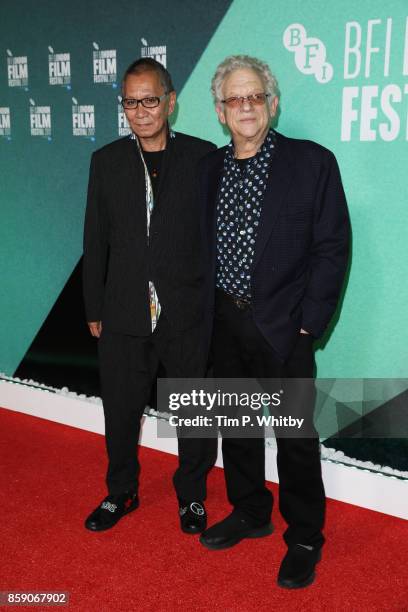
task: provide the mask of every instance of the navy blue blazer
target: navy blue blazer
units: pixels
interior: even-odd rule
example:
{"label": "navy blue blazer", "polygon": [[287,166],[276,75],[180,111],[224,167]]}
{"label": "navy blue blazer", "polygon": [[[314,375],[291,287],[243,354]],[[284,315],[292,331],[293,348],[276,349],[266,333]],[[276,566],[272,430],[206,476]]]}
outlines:
{"label": "navy blue blazer", "polygon": [[[268,342],[283,361],[290,355],[302,327],[317,339],[324,333],[336,309],[346,271],[349,253],[350,225],[346,200],[338,166],[334,155],[324,147],[311,141],[292,139],[277,133],[276,151],[270,172],[263,203],[251,274],[252,309],[254,321]],[[201,162],[200,173],[201,208],[207,278],[207,311],[210,318],[214,310],[214,295],[216,267],[216,204],[226,146],[206,155]]]}

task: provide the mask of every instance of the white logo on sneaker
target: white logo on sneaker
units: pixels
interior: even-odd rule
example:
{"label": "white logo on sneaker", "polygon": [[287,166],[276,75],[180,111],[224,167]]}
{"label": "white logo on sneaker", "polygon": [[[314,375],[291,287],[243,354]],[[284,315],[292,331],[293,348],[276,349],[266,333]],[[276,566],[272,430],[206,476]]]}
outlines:
{"label": "white logo on sneaker", "polygon": [[190,508],[192,512],[200,516],[204,515],[205,512],[203,506],[200,504],[196,502],[194,502],[190,504]]}
{"label": "white logo on sneaker", "polygon": [[113,513],[116,511],[118,505],[105,501],[101,504],[101,508],[104,509],[105,509]]}
{"label": "white logo on sneaker", "polygon": [[314,547],[310,545],[306,545],[298,543],[297,545],[302,547],[310,551],[314,550]]}

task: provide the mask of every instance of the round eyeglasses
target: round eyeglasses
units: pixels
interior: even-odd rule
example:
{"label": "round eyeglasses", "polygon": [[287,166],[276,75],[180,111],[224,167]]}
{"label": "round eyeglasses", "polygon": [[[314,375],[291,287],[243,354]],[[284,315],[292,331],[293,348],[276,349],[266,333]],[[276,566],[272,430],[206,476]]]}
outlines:
{"label": "round eyeglasses", "polygon": [[158,107],[160,103],[168,94],[167,92],[161,96],[152,96],[146,97],[142,99],[128,98],[123,98],[121,101],[123,108],[129,110],[138,108],[139,103],[146,108],[153,108]]}
{"label": "round eyeglasses", "polygon": [[250,105],[258,106],[263,105],[268,97],[270,97],[271,93],[256,93],[258,94],[253,94],[246,96],[233,96],[220,101],[228,106],[228,107],[233,108],[241,107],[246,100]]}

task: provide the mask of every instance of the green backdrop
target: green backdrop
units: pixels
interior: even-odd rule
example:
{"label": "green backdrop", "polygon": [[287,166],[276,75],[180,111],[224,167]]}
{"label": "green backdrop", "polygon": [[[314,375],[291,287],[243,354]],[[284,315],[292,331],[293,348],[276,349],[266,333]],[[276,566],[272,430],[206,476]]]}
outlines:
{"label": "green backdrop", "polygon": [[[1,204],[0,246],[2,274],[0,312],[0,370],[11,376],[17,367],[81,255],[82,227],[90,152],[122,134],[118,106],[120,76],[128,64],[143,53],[163,60],[173,75],[180,99],[174,129],[210,139],[222,146],[227,139],[216,119],[209,90],[210,80],[217,64],[228,54],[247,53],[268,61],[276,74],[281,88],[281,110],[278,129],[288,136],[313,139],[333,150],[339,161],[349,205],[353,230],[353,252],[351,269],[341,315],[329,342],[317,352],[319,377],[405,378],[408,358],[405,308],[408,301],[407,208],[408,70],[408,7],[404,0],[388,2],[347,0],[332,5],[322,0],[245,0],[197,2],[157,0],[153,2],[92,0],[84,4],[78,0],[30,2],[2,2],[0,84],[0,182]],[[88,134],[74,136],[73,123],[79,128]]]}

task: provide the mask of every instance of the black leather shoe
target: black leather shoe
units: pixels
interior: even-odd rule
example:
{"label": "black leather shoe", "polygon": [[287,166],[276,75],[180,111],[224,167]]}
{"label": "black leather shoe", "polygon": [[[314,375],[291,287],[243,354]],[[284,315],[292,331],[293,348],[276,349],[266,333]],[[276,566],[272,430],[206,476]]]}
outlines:
{"label": "black leather shoe", "polygon": [[200,543],[209,549],[214,550],[226,549],[235,545],[245,538],[258,538],[267,536],[273,533],[273,525],[269,522],[259,526],[255,527],[246,519],[242,515],[233,512],[222,521],[212,526],[203,533],[200,538]]}
{"label": "black leather shoe", "polygon": [[321,549],[312,546],[301,544],[290,545],[285,556],[282,561],[278,575],[277,584],[284,588],[293,589],[306,587],[313,583],[315,576],[315,567],[321,558]]}
{"label": "black leather shoe", "polygon": [[206,529],[207,523],[207,515],[203,502],[186,502],[183,500],[179,500],[179,512],[181,529],[184,533],[193,534],[197,534],[202,532]]}
{"label": "black leather shoe", "polygon": [[85,527],[92,531],[101,531],[109,529],[115,525],[122,517],[134,510],[139,506],[139,500],[137,494],[133,492],[125,492],[125,493],[113,495],[108,495],[101,503],[88,517],[85,522]]}

